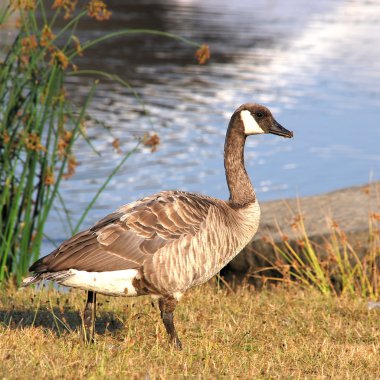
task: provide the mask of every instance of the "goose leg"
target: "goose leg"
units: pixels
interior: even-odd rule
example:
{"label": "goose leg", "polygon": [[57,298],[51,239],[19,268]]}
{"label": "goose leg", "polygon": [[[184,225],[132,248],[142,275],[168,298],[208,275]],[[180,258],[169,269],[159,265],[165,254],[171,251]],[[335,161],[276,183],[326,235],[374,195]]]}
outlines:
{"label": "goose leg", "polygon": [[86,305],[84,311],[84,317],[83,315],[84,325],[83,338],[86,343],[94,343],[95,329],[96,306],[96,292],[88,291],[87,294],[87,300]]}
{"label": "goose leg", "polygon": [[173,313],[177,304],[177,300],[173,298],[170,297],[166,298],[159,298],[159,306],[161,314],[162,319],[166,330],[170,338],[171,343],[177,348],[175,349],[182,350],[182,344],[178,337],[174,324],[174,320]]}

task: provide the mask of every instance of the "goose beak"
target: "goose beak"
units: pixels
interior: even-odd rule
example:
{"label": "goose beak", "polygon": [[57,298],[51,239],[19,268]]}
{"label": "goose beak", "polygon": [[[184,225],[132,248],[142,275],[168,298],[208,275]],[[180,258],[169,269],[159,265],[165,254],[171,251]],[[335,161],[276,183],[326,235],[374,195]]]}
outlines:
{"label": "goose beak", "polygon": [[277,121],[273,119],[273,121],[272,125],[269,129],[269,133],[270,133],[284,137],[288,138],[292,138],[293,136],[293,132],[288,130],[280,125]]}

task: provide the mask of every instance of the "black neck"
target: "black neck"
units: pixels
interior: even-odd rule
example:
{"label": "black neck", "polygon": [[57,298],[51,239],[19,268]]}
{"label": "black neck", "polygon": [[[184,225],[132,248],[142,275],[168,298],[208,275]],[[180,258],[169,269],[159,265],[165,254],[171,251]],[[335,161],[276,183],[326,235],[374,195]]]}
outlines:
{"label": "black neck", "polygon": [[230,121],[226,136],[224,151],[224,163],[227,182],[230,193],[230,200],[233,204],[240,205],[244,205],[255,202],[256,198],[254,190],[244,165],[244,149],[246,137],[243,131],[243,126],[240,128],[233,124],[242,122],[234,116]]}

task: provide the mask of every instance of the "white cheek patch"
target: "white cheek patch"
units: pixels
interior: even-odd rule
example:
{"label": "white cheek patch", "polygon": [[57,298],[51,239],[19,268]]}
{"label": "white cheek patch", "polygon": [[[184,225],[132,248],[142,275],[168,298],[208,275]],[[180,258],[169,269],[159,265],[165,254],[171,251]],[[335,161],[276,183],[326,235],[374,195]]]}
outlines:
{"label": "white cheek patch", "polygon": [[245,133],[247,135],[257,134],[261,134],[265,133],[261,127],[259,125],[251,114],[251,112],[247,110],[243,110],[240,114],[242,122],[243,122]]}

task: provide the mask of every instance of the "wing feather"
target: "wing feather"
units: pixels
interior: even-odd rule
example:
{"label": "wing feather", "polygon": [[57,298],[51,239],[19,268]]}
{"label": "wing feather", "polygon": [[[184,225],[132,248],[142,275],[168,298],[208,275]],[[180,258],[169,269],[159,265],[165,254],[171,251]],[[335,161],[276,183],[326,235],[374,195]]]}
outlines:
{"label": "wing feather", "polygon": [[65,242],[49,255],[39,260],[31,266],[30,270],[37,273],[56,272],[72,269],[91,271],[107,271],[139,268],[158,251],[178,240],[188,236],[189,239],[196,234],[207,217],[210,207],[222,201],[197,194],[173,191],[166,191],[140,200],[124,206],[99,221],[91,228],[77,234]]}

